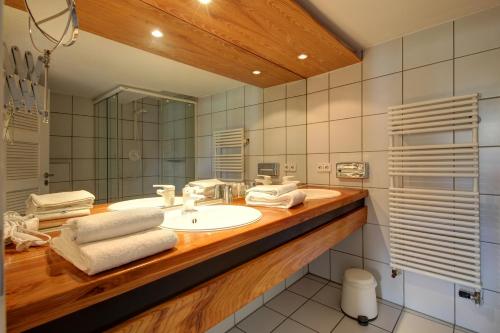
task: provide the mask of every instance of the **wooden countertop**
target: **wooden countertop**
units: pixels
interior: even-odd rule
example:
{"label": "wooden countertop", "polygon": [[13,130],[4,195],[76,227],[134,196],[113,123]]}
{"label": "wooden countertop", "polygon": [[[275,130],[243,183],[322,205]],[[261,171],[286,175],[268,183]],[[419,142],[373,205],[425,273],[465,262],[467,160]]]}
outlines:
{"label": "wooden countertop", "polygon": [[[262,211],[263,217],[259,222],[238,228],[223,231],[196,233],[178,232],[179,242],[175,248],[93,276],[88,276],[58,255],[48,247],[32,248],[28,251],[19,253],[11,248],[6,248],[4,269],[6,294],[7,323],[8,329],[17,331],[31,328],[118,295],[222,254],[253,242],[323,214],[367,197],[367,190],[339,188],[340,196],[333,199],[312,200],[288,210],[260,207],[254,207]],[[107,204],[94,207],[93,213],[106,211]],[[242,199],[234,204],[245,204]]]}

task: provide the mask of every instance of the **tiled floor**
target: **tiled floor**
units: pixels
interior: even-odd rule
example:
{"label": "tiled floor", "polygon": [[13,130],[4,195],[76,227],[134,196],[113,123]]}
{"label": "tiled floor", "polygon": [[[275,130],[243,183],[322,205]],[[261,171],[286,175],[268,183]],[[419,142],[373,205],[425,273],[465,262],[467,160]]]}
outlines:
{"label": "tiled floor", "polygon": [[340,310],[341,286],[313,275],[308,274],[251,313],[226,333],[264,333],[268,332],[279,333],[383,333],[391,332],[398,333],[466,333],[466,330],[455,328],[451,325],[425,316],[410,310],[404,309],[397,305],[383,301],[379,301],[379,313],[378,318],[365,327],[361,326],[355,321],[345,316]]}

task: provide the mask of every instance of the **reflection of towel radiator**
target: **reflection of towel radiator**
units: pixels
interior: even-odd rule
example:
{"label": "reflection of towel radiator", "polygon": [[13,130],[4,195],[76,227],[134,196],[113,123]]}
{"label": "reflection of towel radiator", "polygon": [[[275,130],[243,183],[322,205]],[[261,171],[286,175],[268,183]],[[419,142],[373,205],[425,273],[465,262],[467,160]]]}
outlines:
{"label": "reflection of towel radiator", "polygon": [[244,131],[243,127],[238,129],[234,129],[217,131],[213,131],[213,148],[214,152],[213,157],[213,166],[214,176],[219,179],[227,181],[244,181]]}
{"label": "reflection of towel radiator", "polygon": [[[392,268],[416,272],[474,288],[481,288],[480,273],[479,193],[478,188],[479,166],[478,133],[478,95],[474,94],[390,107],[388,112],[389,118],[388,128],[390,140],[388,163],[390,182],[389,194],[391,263]],[[462,143],[423,145],[405,145],[404,141],[416,135],[446,132],[452,135],[455,130],[468,131],[470,142]],[[446,189],[416,188],[411,186],[411,181],[437,180],[436,176],[448,179],[466,178],[471,180],[470,190]]]}

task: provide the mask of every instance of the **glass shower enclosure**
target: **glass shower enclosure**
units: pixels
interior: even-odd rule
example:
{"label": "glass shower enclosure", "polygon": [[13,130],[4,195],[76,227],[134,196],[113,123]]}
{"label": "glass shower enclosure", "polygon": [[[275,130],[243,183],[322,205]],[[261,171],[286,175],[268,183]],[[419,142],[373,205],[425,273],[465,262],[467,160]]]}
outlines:
{"label": "glass shower enclosure", "polygon": [[184,185],[195,179],[195,102],[168,97],[135,89],[126,88],[97,101],[94,106],[97,114],[106,119],[97,130],[99,139],[96,149],[97,199],[101,203],[156,196],[155,184],[171,184],[176,186],[176,195],[180,194]]}

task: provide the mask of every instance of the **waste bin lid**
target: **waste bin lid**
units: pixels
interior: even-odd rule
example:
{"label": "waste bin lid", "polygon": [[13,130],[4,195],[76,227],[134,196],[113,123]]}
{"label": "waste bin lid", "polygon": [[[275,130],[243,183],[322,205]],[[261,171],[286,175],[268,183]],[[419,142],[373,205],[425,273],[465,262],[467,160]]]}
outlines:
{"label": "waste bin lid", "polygon": [[362,287],[375,287],[377,284],[372,274],[366,270],[354,268],[350,268],[345,271],[344,276],[344,283],[351,284]]}

